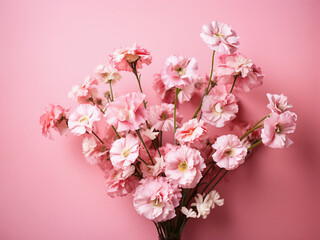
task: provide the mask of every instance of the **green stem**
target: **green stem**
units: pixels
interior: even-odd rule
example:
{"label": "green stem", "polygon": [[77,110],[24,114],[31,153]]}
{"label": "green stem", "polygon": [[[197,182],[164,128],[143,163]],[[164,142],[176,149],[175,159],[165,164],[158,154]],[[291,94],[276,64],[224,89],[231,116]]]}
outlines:
{"label": "green stem", "polygon": [[174,141],[175,145],[177,145],[177,141],[175,137],[175,135],[177,127],[176,124],[177,126],[176,121],[176,115],[177,101],[178,95],[180,91],[180,89],[176,88],[175,100],[174,105]]}
{"label": "green stem", "polygon": [[240,140],[242,140],[246,137],[251,133],[256,130],[264,126],[262,123],[261,125],[259,125],[255,127],[252,128],[248,131],[242,136],[241,136]]}
{"label": "green stem", "polygon": [[223,169],[221,168],[217,174],[213,177],[214,178],[210,180],[210,181],[204,189],[203,188],[202,195],[205,191],[210,185],[217,177],[219,175]]}
{"label": "green stem", "polygon": [[256,147],[260,144],[262,143],[262,139],[261,139],[257,141],[253,144],[247,149],[248,151]]}
{"label": "green stem", "polygon": [[[139,59],[138,60],[132,63],[130,63],[128,62],[129,65],[132,69],[132,71],[136,78],[138,82],[140,92],[143,93],[142,87],[141,84],[140,77],[138,76],[137,67],[136,69],[137,62]],[[143,100],[144,107],[146,108],[147,103],[145,102],[147,101]]]}
{"label": "green stem", "polygon": [[104,143],[94,131],[92,131],[92,133],[103,145]]}
{"label": "green stem", "polygon": [[114,97],[113,92],[112,85],[111,81],[109,81],[110,91],[111,97],[111,101],[114,101]]}
{"label": "green stem", "polygon": [[138,155],[138,159],[142,161],[144,164],[149,165],[139,156]]}
{"label": "green stem", "polygon": [[228,171],[227,169],[224,174],[223,173],[222,177],[220,177],[218,181],[211,187],[204,197],[205,198],[213,189],[223,178],[227,173]]}
{"label": "green stem", "polygon": [[121,137],[113,125],[112,126],[112,127],[118,138],[120,139]]}
{"label": "green stem", "polygon": [[234,79],[230,92],[231,94],[235,85],[236,80],[238,76],[239,75],[235,75],[234,78]]}
{"label": "green stem", "polygon": [[139,129],[137,130],[136,131],[136,132],[145,149],[153,165],[154,165],[153,159],[150,154],[148,148],[147,148],[145,143],[142,137]]}
{"label": "green stem", "polygon": [[214,61],[215,51],[213,50],[212,56],[211,69],[208,85],[207,85],[204,95],[202,97],[200,104],[197,109],[194,115],[193,114],[193,118],[196,118],[198,114],[201,109],[204,97],[208,94],[215,85],[214,83],[213,87],[210,87],[212,82],[213,71]]}

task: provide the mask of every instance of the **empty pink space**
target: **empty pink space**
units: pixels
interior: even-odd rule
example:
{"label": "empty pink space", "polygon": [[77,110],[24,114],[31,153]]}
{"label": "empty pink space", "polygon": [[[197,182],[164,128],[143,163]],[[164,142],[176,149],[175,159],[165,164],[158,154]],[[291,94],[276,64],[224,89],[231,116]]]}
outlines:
{"label": "empty pink space", "polygon": [[[152,89],[153,74],[159,72],[165,58],[173,54],[194,57],[198,60],[200,73],[204,74],[210,71],[211,51],[199,37],[202,25],[214,20],[222,21],[232,26],[240,37],[240,51],[261,67],[265,77],[263,86],[247,94],[239,94],[241,110],[246,119],[254,121],[268,113],[266,93],[285,93],[293,105],[298,116],[297,129],[292,138],[294,143],[289,149],[275,150],[260,146],[244,164],[230,174],[216,189],[225,200],[225,205],[214,209],[206,220],[201,219],[191,220],[187,225],[182,236],[184,240],[206,239],[235,240],[280,240],[319,239],[320,190],[319,111],[319,80],[320,4],[319,0],[256,1],[204,0],[190,1],[98,1],[0,0],[0,104],[1,108],[0,177],[0,240],[74,240],[137,239],[141,240],[158,239],[153,223],[134,212],[132,196],[112,199],[105,193],[104,174],[97,168],[87,164],[81,152],[81,140],[76,137],[55,137],[54,142],[44,138],[40,132],[39,118],[48,103],[75,107],[67,95],[72,86],[83,81],[86,76],[91,74],[97,65],[104,62],[115,47],[137,43],[151,51],[153,62],[142,70],[142,83],[150,104],[159,102]],[[115,88],[118,94],[138,90],[134,77],[125,73],[123,78]]]}

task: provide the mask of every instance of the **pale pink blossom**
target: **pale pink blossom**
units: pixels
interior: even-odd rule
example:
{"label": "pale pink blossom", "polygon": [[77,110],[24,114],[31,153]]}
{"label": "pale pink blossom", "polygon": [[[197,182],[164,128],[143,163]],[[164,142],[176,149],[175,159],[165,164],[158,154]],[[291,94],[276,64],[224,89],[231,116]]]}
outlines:
{"label": "pale pink blossom", "polygon": [[239,38],[236,33],[236,32],[231,29],[231,27],[224,23],[217,21],[213,21],[207,25],[203,25],[202,27],[202,31],[200,35],[200,36],[210,49],[215,51],[219,53],[223,53],[224,52],[230,54],[234,53],[238,48],[239,46]]}
{"label": "pale pink blossom", "polygon": [[156,139],[157,135],[158,137],[159,132],[154,131],[154,127],[152,127],[141,131],[142,135],[147,137],[149,140],[153,140]]}
{"label": "pale pink blossom", "polygon": [[96,79],[91,76],[87,76],[89,77],[86,77],[83,84],[81,85],[77,85],[73,86],[71,91],[68,93],[68,97],[72,99],[73,101],[77,101],[78,103],[83,104],[88,103],[90,98],[94,98],[98,95],[98,91],[95,87],[99,84],[98,83],[97,79]]}
{"label": "pale pink blossom", "polygon": [[69,127],[69,128],[73,134],[78,135],[78,136],[83,134],[87,132],[90,133],[92,132],[94,123],[100,120],[101,118],[101,113],[99,109],[95,106],[93,106],[89,104],[82,104],[77,107],[77,109],[70,115],[68,123]]}
{"label": "pale pink blossom", "polygon": [[247,155],[247,149],[241,142],[237,136],[230,134],[229,135],[225,135],[218,137],[216,141],[212,146],[216,151],[213,155],[213,159],[220,168],[224,168],[227,170],[232,170],[236,168],[241,164],[244,163],[246,155]]}
{"label": "pale pink blossom", "polygon": [[181,210],[182,213],[188,218],[197,218],[197,214],[192,208],[188,209],[186,207],[182,207]]}
{"label": "pale pink blossom", "polygon": [[200,138],[204,136],[204,135],[207,131],[207,129],[204,125],[204,123],[202,120],[198,121],[197,119],[192,119],[182,125],[181,127],[176,130],[175,138],[180,142],[185,143],[193,143],[200,140]]}
{"label": "pale pink blossom", "polygon": [[176,216],[175,209],[179,204],[181,197],[181,189],[176,185],[169,182],[166,178],[162,177],[156,178],[150,178],[142,179],[134,194],[133,204],[137,212],[148,219],[156,222],[160,222],[168,220],[173,218]]}
{"label": "pale pink blossom", "polygon": [[180,92],[178,94],[178,99],[179,103],[187,102],[190,101],[195,92],[195,84],[190,84],[192,85],[187,85],[181,88]]}
{"label": "pale pink blossom", "polygon": [[49,139],[53,139],[51,130],[53,130],[58,131],[60,135],[62,135],[66,134],[66,130],[68,129],[67,121],[67,117],[66,115],[69,110],[64,109],[64,108],[59,105],[48,104],[45,109],[45,113],[40,117],[40,123],[42,126],[41,132],[45,137],[49,137]]}
{"label": "pale pink blossom", "polygon": [[148,165],[141,163],[140,168],[144,178],[149,177],[157,177],[159,174],[164,172],[165,164],[163,157],[163,156],[159,157],[154,157],[153,159],[155,163],[155,165],[150,164]]}
{"label": "pale pink blossom", "polygon": [[124,169],[128,168],[131,164],[135,162],[139,155],[139,139],[131,134],[128,134],[125,138],[121,138],[117,140],[113,143],[111,148],[110,151],[110,159],[115,169]]}
{"label": "pale pink blossom", "polygon": [[172,150],[167,153],[164,158],[166,166],[165,171],[167,178],[174,182],[178,183],[179,186],[185,188],[192,188],[196,186],[200,179],[201,179],[202,175],[201,171],[206,167],[204,160],[201,156],[200,152],[196,150],[183,145],[181,147]]}
{"label": "pale pink blossom", "polygon": [[[149,108],[148,113],[148,121],[154,129],[162,131],[168,131],[173,130],[174,124],[174,105],[172,104],[163,103],[160,105],[154,105]],[[178,112],[176,115],[177,123],[179,124],[180,123],[182,119],[181,115]]]}
{"label": "pale pink blossom", "polygon": [[228,88],[224,85],[216,86],[209,95],[205,96],[203,100],[202,109],[201,107],[202,113],[202,119],[206,122],[219,128],[223,127],[236,117],[236,113],[238,113],[238,109],[237,100],[235,96],[231,93],[229,93]]}
{"label": "pale pink blossom", "polygon": [[117,69],[120,71],[132,71],[132,69],[129,63],[131,64],[135,62],[136,62],[136,67],[137,69],[141,69],[143,64],[149,65],[151,63],[152,59],[152,58],[149,51],[136,44],[135,43],[132,47],[128,47],[120,48],[116,49],[110,56],[110,61],[115,67]]}
{"label": "pale pink blossom", "polygon": [[140,128],[140,124],[145,123],[146,111],[143,105],[143,100],[145,99],[145,95],[141,93],[136,92],[132,92],[118,98],[108,104],[105,114],[106,119],[109,124],[115,126],[119,132],[126,131],[134,131]]}
{"label": "pale pink blossom", "polygon": [[235,88],[240,89],[248,93],[251,89],[262,85],[262,80],[264,76],[259,68],[243,55],[238,53],[231,55],[223,55],[219,56],[217,66],[215,72],[217,79],[218,84],[231,85],[234,81],[234,76],[237,76],[235,84]]}
{"label": "pale pink blossom", "polygon": [[105,182],[107,190],[107,194],[112,197],[120,196],[121,197],[126,195],[136,189],[137,186],[139,181],[138,177],[134,176],[135,168],[132,164],[129,168],[125,169],[118,169],[120,170],[113,169],[107,172],[105,177],[106,181]]}
{"label": "pale pink blossom", "polygon": [[121,77],[121,76],[117,69],[110,65],[105,65],[101,64],[97,66],[95,70],[95,75],[96,79],[102,82],[110,84],[109,83],[109,82],[114,83],[122,78]]}
{"label": "pale pink blossom", "polygon": [[281,114],[273,113],[268,118],[264,120],[264,127],[261,134],[262,142],[267,146],[273,148],[281,148],[290,146],[293,142],[290,138],[288,138],[287,134],[293,133],[295,131],[296,125],[297,115],[294,113],[287,111]]}
{"label": "pale pink blossom", "polygon": [[189,85],[193,84],[196,80],[198,75],[198,64],[195,58],[189,58],[182,56],[175,56],[173,55],[167,58],[161,71],[161,78],[165,87],[166,91],[167,90],[174,87],[180,89],[188,85]]}
{"label": "pale pink blossom", "polygon": [[82,146],[82,151],[88,163],[92,165],[99,165],[108,160],[108,150],[105,145],[98,141],[99,142],[96,141],[94,137],[87,137],[83,139]]}
{"label": "pale pink blossom", "polygon": [[269,101],[268,105],[267,106],[272,112],[276,112],[276,113],[280,114],[288,110],[288,109],[294,107],[287,101],[287,97],[282,94],[280,95],[276,94],[272,94],[268,93],[266,94]]}

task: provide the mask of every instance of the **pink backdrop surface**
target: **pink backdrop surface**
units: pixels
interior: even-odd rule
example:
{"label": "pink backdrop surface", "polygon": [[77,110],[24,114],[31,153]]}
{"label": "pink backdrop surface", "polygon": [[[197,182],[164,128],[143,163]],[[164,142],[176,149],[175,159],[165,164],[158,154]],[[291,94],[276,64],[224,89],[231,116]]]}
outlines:
{"label": "pink backdrop surface", "polygon": [[[214,20],[219,20],[233,26],[239,35],[241,42],[240,50],[262,68],[265,74],[264,85],[248,94],[240,94],[241,106],[248,120],[254,121],[267,113],[265,92],[282,93],[288,96],[298,116],[297,130],[292,137],[294,145],[288,149],[280,150],[259,147],[248,161],[236,170],[231,172],[217,188],[226,204],[214,210],[207,220],[193,220],[188,223],[183,234],[184,240],[201,239],[280,239],[320,239],[319,222],[320,207],[319,174],[320,167],[319,142],[319,79],[320,5],[318,0],[264,1],[212,1],[48,1],[41,0],[19,1],[8,1],[0,0],[0,104],[1,108],[0,179],[0,240],[40,240],[75,239],[79,240],[132,239],[157,239],[156,231],[152,223],[137,214],[132,206],[132,197],[112,199],[106,195],[103,174],[98,168],[89,166],[81,154],[81,139],[74,137],[56,137],[54,142],[46,139],[40,134],[39,118],[47,103],[59,104],[66,107],[75,105],[67,98],[68,91],[92,72],[96,65],[105,62],[107,55],[117,46],[138,43],[151,51],[153,58],[153,64],[144,68],[142,79],[144,88],[149,94],[149,102],[154,103],[158,101],[151,92],[152,74],[158,72],[164,59],[172,54],[191,56],[198,58],[201,73],[209,72],[211,52],[199,37],[202,25]],[[139,90],[132,75],[126,75],[116,87],[117,92]]]}

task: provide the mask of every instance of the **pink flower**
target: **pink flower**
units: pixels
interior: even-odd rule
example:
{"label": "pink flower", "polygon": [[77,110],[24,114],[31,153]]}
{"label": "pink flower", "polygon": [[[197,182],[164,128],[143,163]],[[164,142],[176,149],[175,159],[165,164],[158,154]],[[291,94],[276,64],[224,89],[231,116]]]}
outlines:
{"label": "pink flower", "polygon": [[97,96],[98,92],[98,91],[95,87],[97,84],[98,86],[98,81],[94,78],[90,76],[86,77],[82,85],[77,85],[73,86],[71,91],[68,93],[68,97],[72,99],[73,101],[77,101],[78,103],[83,104],[89,102],[88,98],[93,98]]}
{"label": "pink flower", "polygon": [[274,113],[272,113],[270,117],[264,120],[264,127],[262,130],[261,138],[264,145],[268,146],[272,148],[281,148],[290,146],[293,142],[288,138],[286,134],[292,133],[295,131],[296,125],[297,115],[294,113],[287,111],[285,112],[280,114]]}
{"label": "pink flower", "polygon": [[88,163],[92,165],[98,165],[105,161],[107,161],[108,157],[108,152],[106,146],[101,143],[96,141],[94,137],[90,137],[90,138],[87,137],[83,139],[82,146],[82,151]]}
{"label": "pink flower", "polygon": [[167,181],[167,179],[163,177],[159,177],[155,179],[153,178],[148,178],[140,180],[140,185],[136,189],[133,201],[134,206],[137,212],[148,219],[156,222],[160,222],[168,220],[173,218],[177,215],[175,213],[175,209],[179,204],[179,202],[182,196],[181,191],[177,186]]}
{"label": "pink flower", "polygon": [[182,88],[188,85],[190,85],[194,83],[197,78],[198,74],[198,64],[195,58],[189,58],[182,56],[178,57],[173,55],[169,57],[166,60],[161,72],[161,78],[165,86],[166,91],[167,90],[174,87],[178,88]]}
{"label": "pink flower", "polygon": [[262,80],[264,76],[259,68],[243,55],[238,53],[231,55],[220,55],[217,67],[215,71],[215,74],[217,78],[218,84],[233,84],[234,76],[237,76],[235,87],[241,89],[246,92],[249,92],[251,89],[262,85]]}
{"label": "pink flower", "polygon": [[212,146],[216,151],[213,155],[213,159],[217,164],[220,168],[224,168],[227,170],[232,170],[236,168],[241,164],[244,163],[246,155],[247,155],[247,149],[241,142],[237,136],[230,134],[229,135],[225,135],[218,137],[216,141]]}
{"label": "pink flower", "polygon": [[122,78],[121,77],[121,76],[117,69],[110,65],[103,65],[101,64],[97,66],[95,70],[95,77],[100,81],[106,83],[110,83],[108,82],[114,83]]}
{"label": "pink flower", "polygon": [[223,53],[224,52],[230,54],[234,53],[238,48],[239,46],[239,38],[235,32],[231,29],[231,27],[226,24],[222,23],[218,21],[212,21],[211,23],[207,25],[203,25],[202,30],[202,34],[201,32],[200,36],[210,49],[215,51],[219,53]]}
{"label": "pink flower", "polygon": [[[148,120],[151,125],[155,129],[162,131],[169,131],[173,130],[174,124],[174,106],[175,105],[171,104],[162,103],[161,105],[155,105],[150,107],[148,113]],[[181,122],[182,118],[177,112],[177,123]]]}
{"label": "pink flower", "polygon": [[70,116],[68,123],[70,131],[78,136],[83,134],[87,132],[91,133],[93,129],[93,124],[98,121],[99,121],[101,117],[101,113],[99,109],[95,106],[93,106],[89,104],[82,104],[77,107],[77,108]]}
{"label": "pink flower", "polygon": [[293,107],[287,100],[287,97],[282,94],[281,95],[275,94],[273,94],[267,93],[267,97],[269,101],[269,103],[267,106],[272,112],[276,112],[276,113],[280,114]]}
{"label": "pink flower", "polygon": [[137,187],[139,180],[136,176],[133,175],[135,171],[135,168],[132,164],[129,168],[125,169],[118,169],[120,170],[113,169],[107,172],[105,178],[106,178],[106,182],[105,182],[107,190],[107,194],[112,197],[120,196],[121,197],[126,195],[131,192]]}
{"label": "pink flower", "polygon": [[219,128],[223,127],[236,117],[238,110],[237,100],[235,96],[229,92],[227,87],[223,85],[217,86],[212,90],[211,94],[204,97],[202,107],[201,109],[203,114],[203,121],[204,121]]}
{"label": "pink flower", "polygon": [[124,169],[128,168],[131,164],[135,162],[139,155],[139,141],[136,137],[131,134],[128,134],[125,138],[121,138],[115,141],[112,145],[112,146],[110,150],[110,159],[115,169]]}
{"label": "pink flower", "polygon": [[150,52],[134,43],[133,47],[128,47],[116,49],[110,56],[110,61],[111,61],[117,70],[122,71],[132,71],[132,69],[129,64],[136,62],[136,67],[137,69],[141,69],[143,64],[149,65],[151,63],[152,59]]}
{"label": "pink flower", "polygon": [[65,134],[68,127],[67,122],[67,118],[66,114],[69,110],[64,109],[64,108],[59,105],[48,104],[46,107],[45,113],[40,117],[40,123],[42,126],[42,133],[45,137],[49,137],[49,139],[53,139],[51,131],[52,129],[59,132],[61,136],[62,135]]}
{"label": "pink flower", "polygon": [[202,177],[201,171],[206,167],[204,160],[201,156],[199,151],[182,145],[182,146],[176,149],[169,151],[165,156],[165,173],[168,179],[174,182],[178,183],[179,186],[185,188],[194,188]]}
{"label": "pink flower", "polygon": [[207,128],[204,126],[204,122],[202,120],[198,121],[197,119],[192,119],[187,122],[183,124],[181,128],[177,129],[175,136],[178,141],[184,143],[193,143],[200,140],[201,137],[207,132]]}
{"label": "pink flower", "polygon": [[137,92],[133,92],[120,97],[109,103],[106,110],[105,115],[108,123],[117,127],[117,131],[121,132],[124,131],[134,131],[139,128],[140,124],[145,122],[146,111],[143,105],[143,100],[145,99],[145,95]]}
{"label": "pink flower", "polygon": [[164,172],[165,164],[163,157],[163,156],[159,157],[155,157],[153,158],[155,163],[155,165],[150,164],[148,165],[142,163],[140,166],[140,168],[144,178],[149,177],[157,177],[159,174]]}

